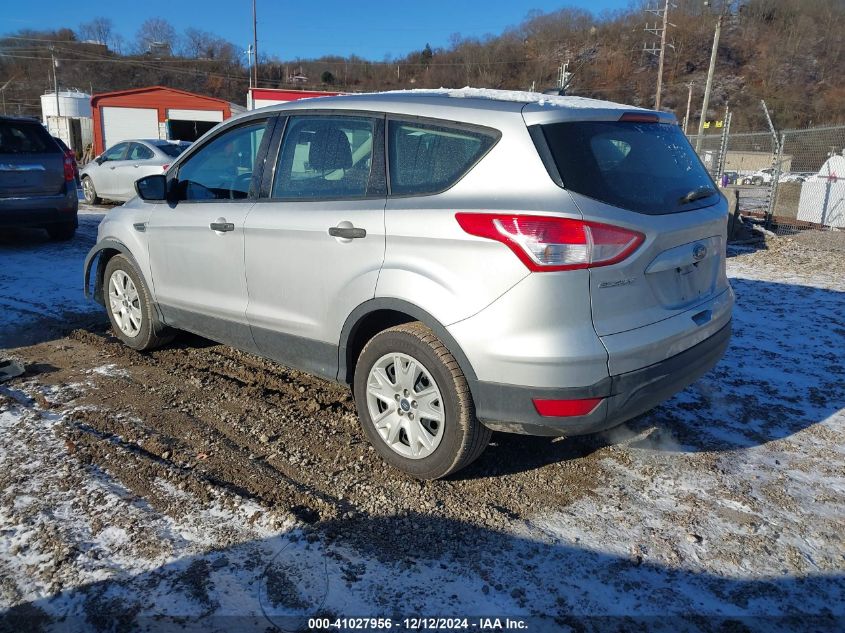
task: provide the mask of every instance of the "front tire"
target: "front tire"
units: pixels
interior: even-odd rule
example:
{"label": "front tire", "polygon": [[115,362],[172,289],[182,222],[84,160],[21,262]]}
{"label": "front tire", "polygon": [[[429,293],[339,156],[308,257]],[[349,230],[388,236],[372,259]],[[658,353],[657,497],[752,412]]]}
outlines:
{"label": "front tire", "polygon": [[419,479],[439,479],[464,468],[480,456],[489,442],[491,432],[476,419],[474,406],[467,382],[455,358],[431,330],[418,321],[393,327],[378,334],[369,341],[359,356],[354,377],[354,396],[363,431],[380,456],[391,465]]}
{"label": "front tire", "polygon": [[115,336],[128,346],[139,351],[151,350],[168,343],[173,337],[172,331],[160,322],[148,289],[141,276],[131,261],[123,255],[115,255],[108,262],[105,268],[103,283],[104,298],[107,311]]}
{"label": "front tire", "polygon": [[100,204],[103,201],[98,196],[92,179],[88,176],[84,176],[82,179],[82,186],[84,198],[86,203],[92,205]]}

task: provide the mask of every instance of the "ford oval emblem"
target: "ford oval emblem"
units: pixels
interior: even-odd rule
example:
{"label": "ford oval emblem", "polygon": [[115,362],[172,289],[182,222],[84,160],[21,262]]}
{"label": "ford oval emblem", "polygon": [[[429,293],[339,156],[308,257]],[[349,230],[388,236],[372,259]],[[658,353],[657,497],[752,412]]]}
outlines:
{"label": "ford oval emblem", "polygon": [[693,249],[693,256],[696,261],[700,261],[706,257],[707,253],[707,247],[702,244],[696,244]]}

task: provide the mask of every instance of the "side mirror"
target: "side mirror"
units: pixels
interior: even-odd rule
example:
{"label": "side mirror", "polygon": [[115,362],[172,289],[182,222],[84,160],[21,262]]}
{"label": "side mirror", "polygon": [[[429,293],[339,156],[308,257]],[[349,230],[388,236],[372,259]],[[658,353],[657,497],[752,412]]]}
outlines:
{"label": "side mirror", "polygon": [[163,201],[167,200],[167,180],[165,176],[160,174],[155,174],[139,179],[135,182],[135,188],[140,198],[146,201]]}
{"label": "side mirror", "polygon": [[102,165],[106,160],[105,156],[103,155],[98,155],[94,160],[98,165]]}

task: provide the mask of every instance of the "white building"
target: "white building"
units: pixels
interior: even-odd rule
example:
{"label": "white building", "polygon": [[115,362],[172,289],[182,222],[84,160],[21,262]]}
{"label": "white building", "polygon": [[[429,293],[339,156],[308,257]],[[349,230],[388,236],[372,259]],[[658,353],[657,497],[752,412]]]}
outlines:
{"label": "white building", "polygon": [[80,156],[85,148],[93,142],[93,130],[92,111],[89,94],[76,90],[59,90],[58,95],[53,91],[49,91],[41,96],[42,122],[52,135],[61,139]]}

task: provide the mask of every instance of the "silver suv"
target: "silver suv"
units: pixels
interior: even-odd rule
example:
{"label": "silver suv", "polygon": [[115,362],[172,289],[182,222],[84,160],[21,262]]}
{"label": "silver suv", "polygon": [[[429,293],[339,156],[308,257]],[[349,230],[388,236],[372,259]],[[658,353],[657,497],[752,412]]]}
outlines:
{"label": "silver suv", "polygon": [[418,478],[440,478],[465,466],[482,454],[492,430],[552,436],[586,434],[610,428],[657,405],[715,366],[729,342],[733,295],[725,275],[726,204],[671,115],[588,99],[467,90],[389,93],[304,100],[252,112],[217,126],[177,159],[165,175],[148,176],[135,183],[139,196],[107,215],[85,264],[85,290],[106,306],[116,337],[139,351],[165,344],[176,330],[187,330],[352,387],[364,434],[388,463]]}

